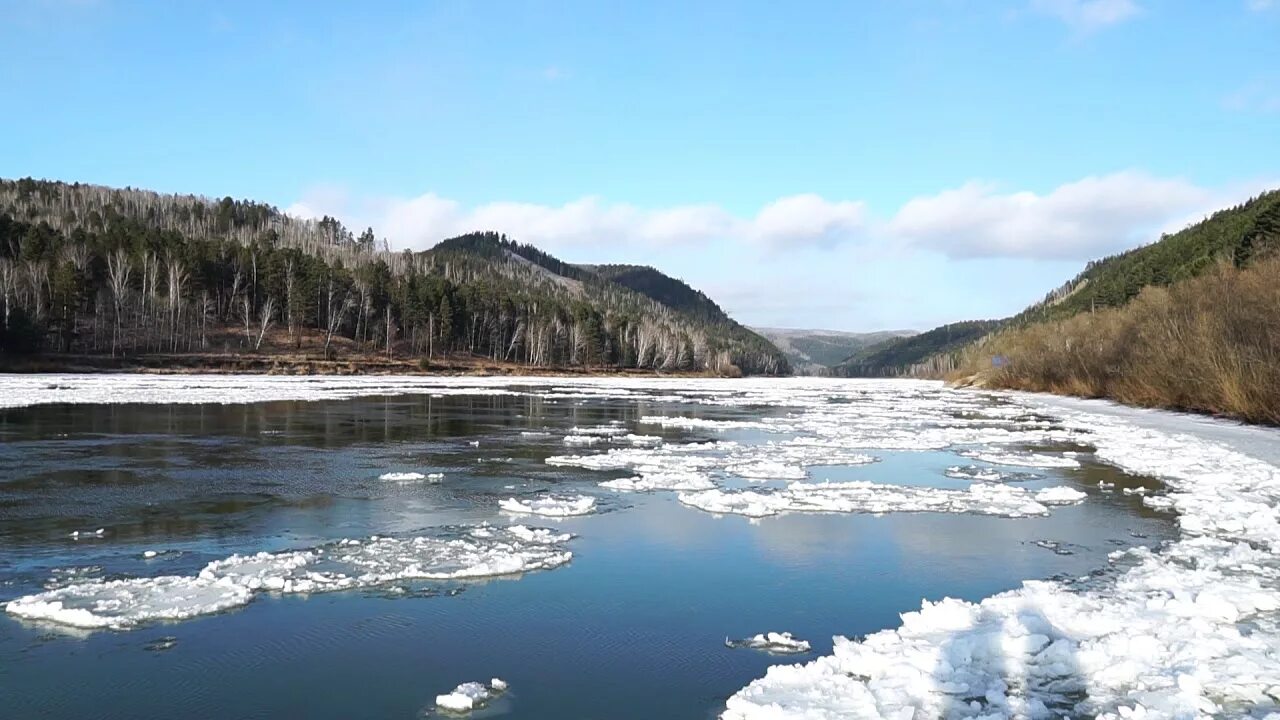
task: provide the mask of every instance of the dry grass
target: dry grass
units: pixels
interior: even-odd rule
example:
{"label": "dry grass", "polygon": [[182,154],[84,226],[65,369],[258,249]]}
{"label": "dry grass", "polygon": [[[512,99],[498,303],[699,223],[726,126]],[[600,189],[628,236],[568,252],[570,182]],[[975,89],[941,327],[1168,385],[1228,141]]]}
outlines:
{"label": "dry grass", "polygon": [[[1043,391],[1090,397],[1109,397],[1133,405],[1182,409],[1228,415],[1253,422],[1280,424],[1280,259],[1271,259],[1240,271],[1226,264],[1204,275],[1164,288],[1148,288],[1125,307],[1077,315],[1065,320],[1034,325],[993,335],[967,350],[955,375],[983,374],[988,386]],[[990,369],[992,356],[1007,356],[1010,365],[997,370]]]}

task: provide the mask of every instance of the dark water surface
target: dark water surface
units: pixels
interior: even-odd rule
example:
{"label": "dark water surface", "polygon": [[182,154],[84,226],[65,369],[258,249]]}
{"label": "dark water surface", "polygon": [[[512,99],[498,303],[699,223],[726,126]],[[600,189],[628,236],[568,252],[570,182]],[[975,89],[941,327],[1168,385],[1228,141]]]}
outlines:
{"label": "dark water surface", "polygon": [[[632,400],[552,401],[533,397],[419,396],[243,405],[53,405],[0,411],[0,602],[35,592],[70,569],[88,579],[197,573],[207,562],[233,554],[307,547],[345,537],[408,535],[442,524],[518,522],[572,531],[573,562],[559,569],[478,582],[436,582],[310,595],[265,596],[230,612],[124,631],[77,631],[0,616],[0,716],[15,718],[415,718],[460,682],[502,677],[513,692],[489,712],[513,718],[709,718],[728,696],[785,658],[724,646],[725,639],[784,629],[813,642],[815,654],[830,652],[832,635],[862,635],[899,624],[898,614],[946,596],[976,600],[1033,578],[1083,576],[1106,566],[1106,554],[1123,546],[1156,543],[1174,533],[1172,517],[1142,508],[1140,497],[1097,492],[1099,479],[1130,487],[1145,482],[1092,463],[1075,470],[1040,470],[1029,486],[1068,484],[1091,493],[1087,502],[1028,519],[946,514],[789,515],[758,520],[715,516],[678,504],[672,493],[620,494],[597,488],[598,481],[632,474],[547,466],[544,458],[567,452],[561,440],[571,427],[621,421],[630,428],[643,414],[679,414],[745,419],[782,410],[693,407]],[[948,452],[869,452],[881,460],[871,466],[810,468],[812,478],[959,487],[968,483],[943,476],[946,466],[980,464]],[[551,488],[597,495],[602,513],[563,521],[499,514],[498,499]],[[720,438],[759,441],[758,431],[707,432],[661,431],[672,442]],[[441,484],[387,482],[378,477],[387,471],[443,472]],[[104,537],[74,540],[68,534],[98,528]],[[1060,543],[1058,553],[1034,543],[1044,539]]]}

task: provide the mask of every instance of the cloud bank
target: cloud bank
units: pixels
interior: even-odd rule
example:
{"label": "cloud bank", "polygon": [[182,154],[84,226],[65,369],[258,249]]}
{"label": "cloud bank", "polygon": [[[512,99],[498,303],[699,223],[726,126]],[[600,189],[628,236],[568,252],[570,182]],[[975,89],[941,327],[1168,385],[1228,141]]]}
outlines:
{"label": "cloud bank", "polygon": [[424,249],[445,238],[477,230],[494,230],[542,247],[558,249],[601,244],[628,244],[648,246],[672,246],[736,238],[770,249],[803,246],[833,246],[857,237],[866,224],[865,205],[858,201],[830,201],[812,193],[783,197],[762,207],[754,217],[740,219],[717,205],[688,205],[646,210],[626,203],[611,203],[596,197],[585,197],[556,206],[517,202],[492,202],[470,208],[431,192],[411,199],[379,199],[352,204],[346,197],[337,197],[331,188],[325,188],[288,207],[286,213],[303,217],[318,217],[326,214],[358,220],[356,227],[372,226],[398,248]]}
{"label": "cloud bank", "polygon": [[989,182],[977,181],[908,200],[894,212],[877,218],[861,200],[830,200],[816,194],[789,195],[765,204],[752,215],[738,216],[713,203],[648,209],[591,196],[556,205],[503,201],[469,207],[431,192],[412,198],[352,199],[331,187],[321,187],[285,211],[307,218],[333,214],[358,229],[370,225],[396,248],[424,249],[445,238],[479,230],[494,230],[553,252],[605,246],[663,250],[726,241],[764,252],[800,249],[834,249],[845,244],[930,251],[952,259],[999,258],[1083,261],[1135,247],[1266,188],[1265,184],[1213,190],[1179,178],[1162,178],[1135,170],[1070,181],[1046,192],[1006,191]]}

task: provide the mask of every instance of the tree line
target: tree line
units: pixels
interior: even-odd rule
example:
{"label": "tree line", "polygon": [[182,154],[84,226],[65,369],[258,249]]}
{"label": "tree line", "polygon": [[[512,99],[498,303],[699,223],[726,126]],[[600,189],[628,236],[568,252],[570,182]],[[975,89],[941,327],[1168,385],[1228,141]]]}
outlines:
{"label": "tree line", "polygon": [[569,366],[754,373],[787,373],[786,361],[770,343],[728,319],[695,317],[495,233],[474,233],[445,242],[428,252],[393,252],[368,229],[356,235],[335,219],[298,220],[262,203],[25,179],[0,182],[0,352],[130,355],[165,353],[338,353],[431,359],[459,354],[497,361],[549,367]]}

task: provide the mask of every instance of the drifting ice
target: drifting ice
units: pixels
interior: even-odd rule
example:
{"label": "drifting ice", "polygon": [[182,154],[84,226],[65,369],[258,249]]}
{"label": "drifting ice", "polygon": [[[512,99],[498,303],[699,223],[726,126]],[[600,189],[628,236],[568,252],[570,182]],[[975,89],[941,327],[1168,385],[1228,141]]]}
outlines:
{"label": "drifting ice", "polygon": [[1040,490],[1035,495],[1035,499],[1039,502],[1046,505],[1068,505],[1078,503],[1084,500],[1088,496],[1084,492],[1063,486],[1057,486]]}
{"label": "drifting ice", "polygon": [[550,495],[527,500],[516,498],[509,498],[501,500],[499,505],[502,510],[510,513],[527,514],[555,517],[561,517],[585,515],[594,512],[596,501],[594,497],[582,495],[572,496],[558,496]]}
{"label": "drifting ice", "polygon": [[776,654],[798,654],[810,652],[811,646],[808,641],[795,638],[788,632],[779,633],[773,632],[768,632],[740,640],[726,640],[726,646],[756,649]]}
{"label": "drifting ice", "polygon": [[742,515],[756,518],[791,512],[833,512],[856,513],[924,512],[974,513],[1012,517],[1022,517],[1048,514],[1048,508],[1025,489],[995,484],[975,484],[966,490],[959,490],[878,484],[863,482],[793,483],[783,490],[749,491],[728,491],[716,489],[699,492],[681,492],[678,497],[681,503],[713,513]]}
{"label": "drifting ice", "polygon": [[495,695],[505,691],[507,687],[507,683],[500,679],[494,677],[487,686],[478,682],[471,682],[460,684],[450,693],[437,696],[436,705],[438,709],[456,713],[465,713],[482,707],[490,701]]}
{"label": "drifting ice", "polygon": [[374,536],[366,540],[344,540],[310,549],[285,552],[236,555],[209,563],[195,576],[173,576],[82,582],[13,600],[4,607],[9,614],[30,619],[45,620],[83,628],[127,628],[151,621],[184,619],[245,605],[257,592],[308,593],[368,587],[403,580],[447,580],[506,575],[558,567],[570,561],[572,554],[562,546],[572,537],[543,529],[514,526],[470,528],[466,531],[445,531],[438,535],[400,539]]}

